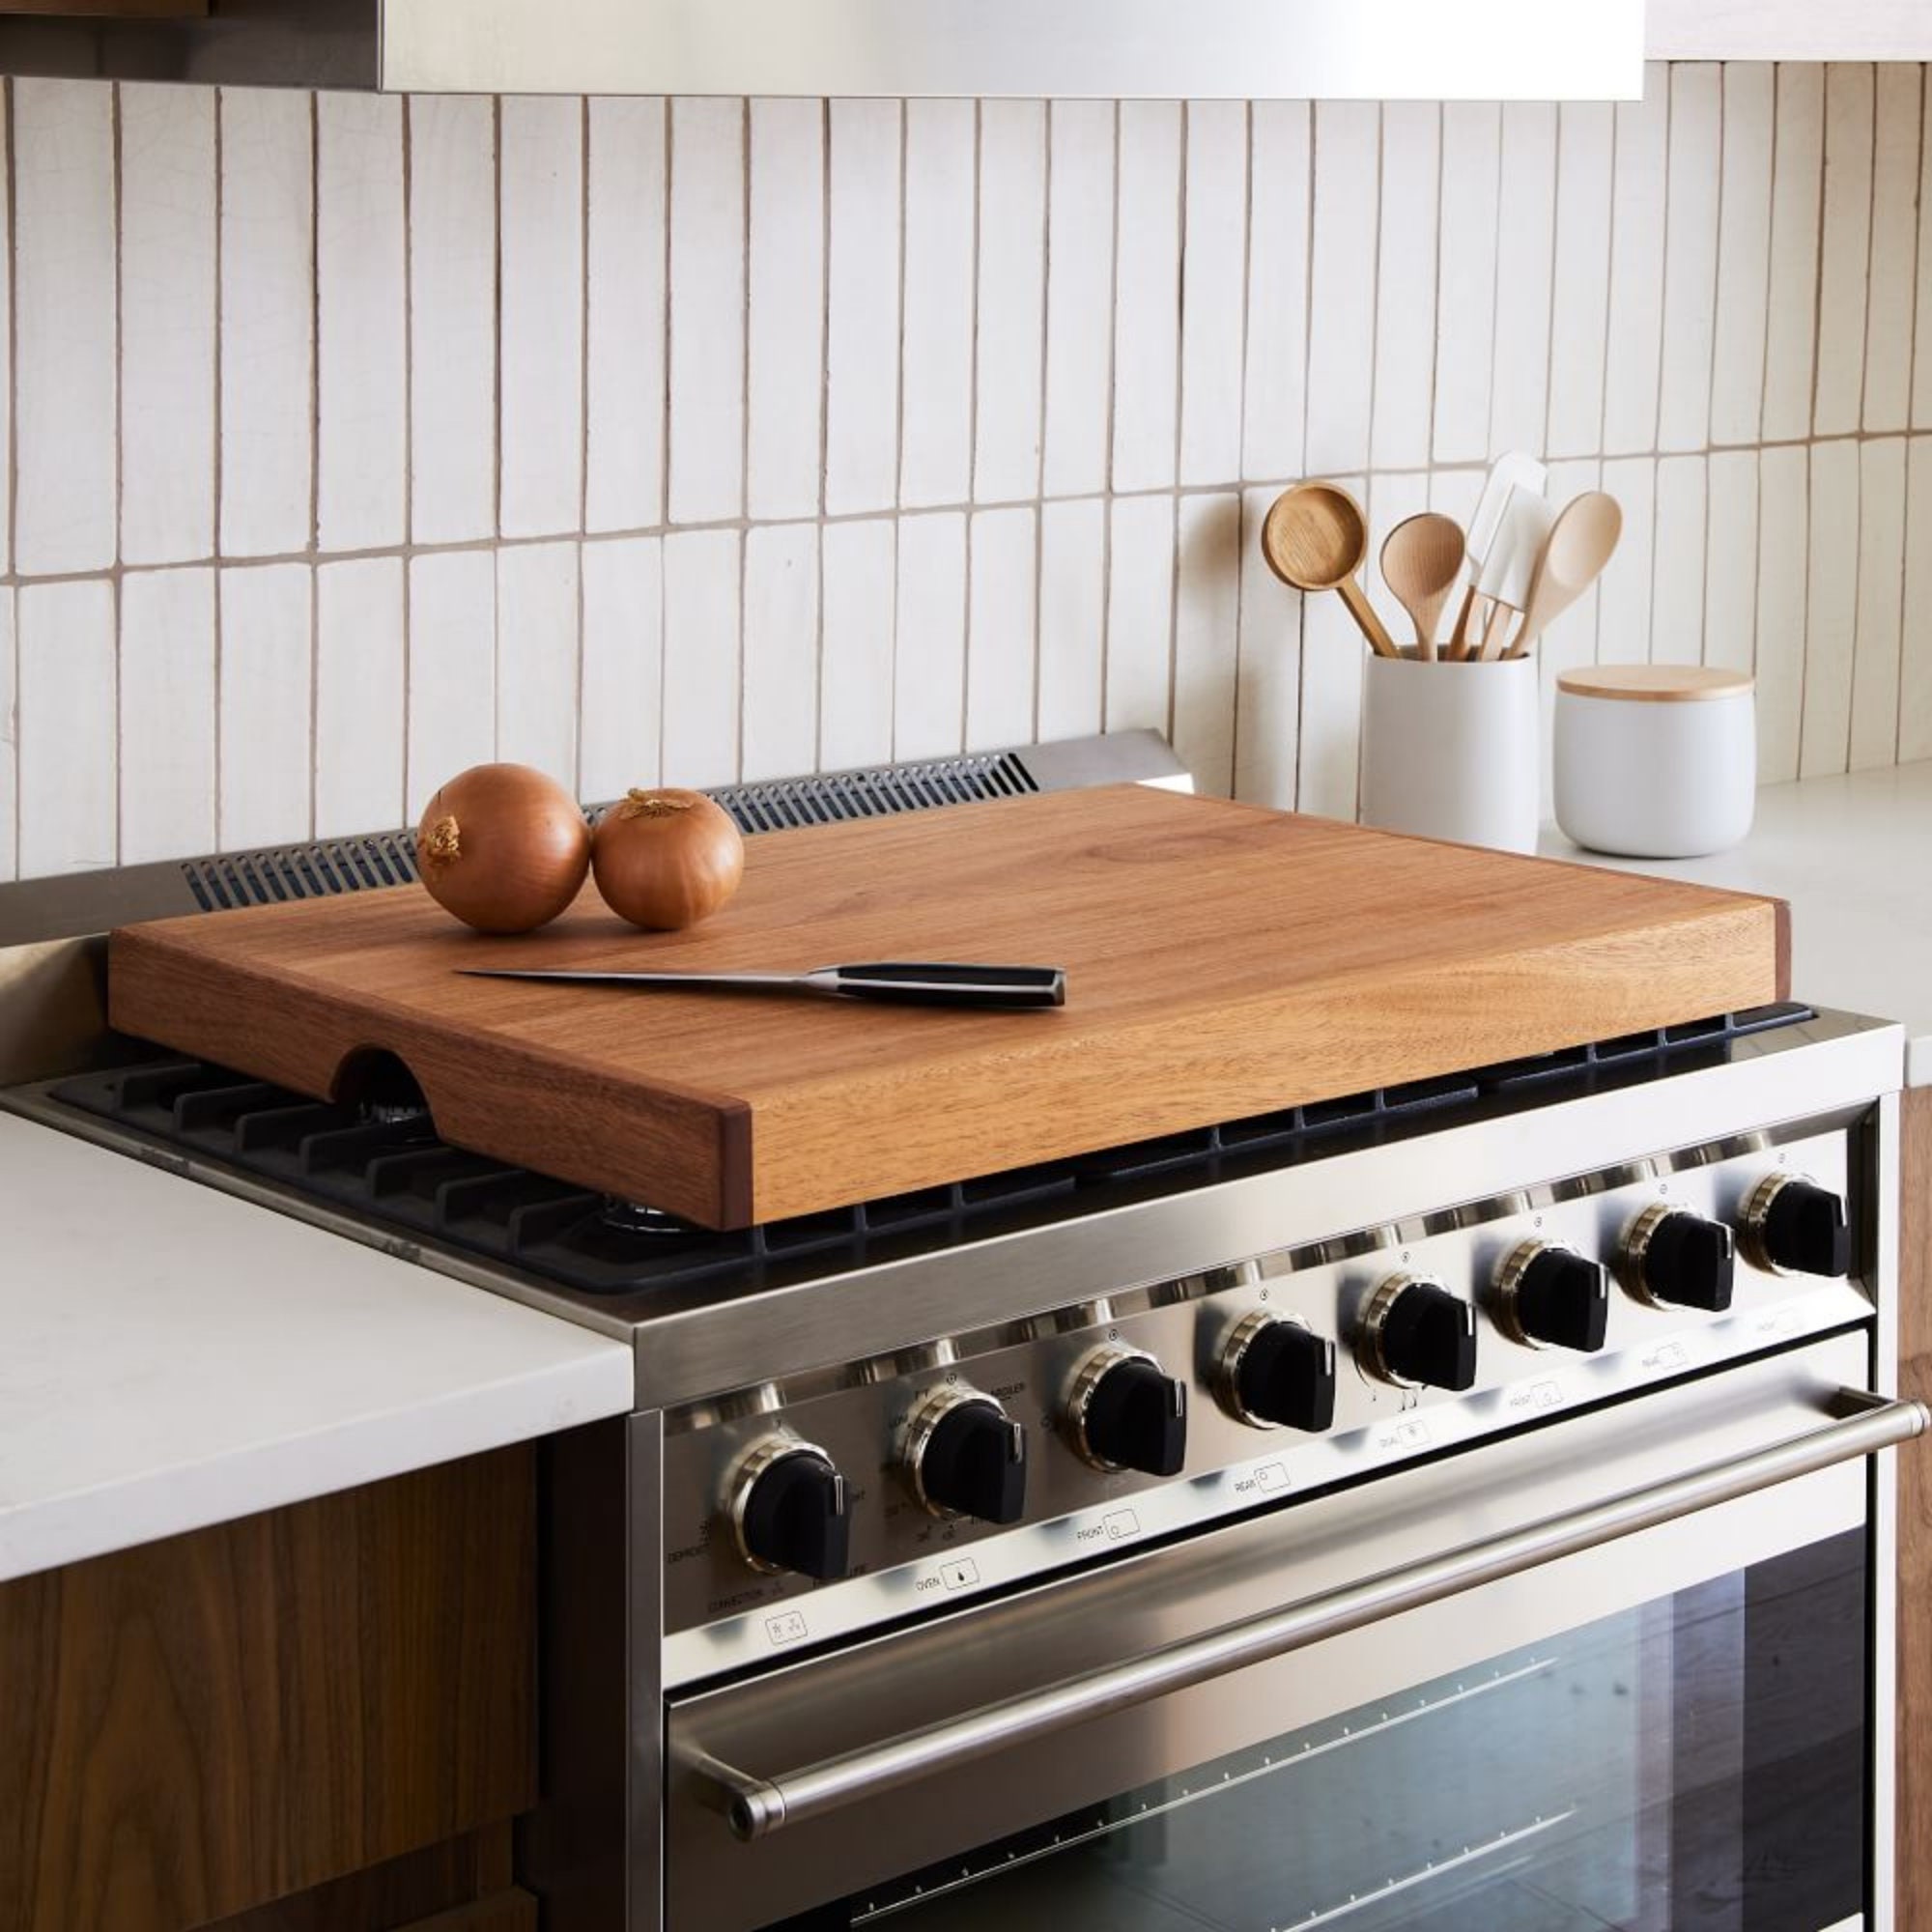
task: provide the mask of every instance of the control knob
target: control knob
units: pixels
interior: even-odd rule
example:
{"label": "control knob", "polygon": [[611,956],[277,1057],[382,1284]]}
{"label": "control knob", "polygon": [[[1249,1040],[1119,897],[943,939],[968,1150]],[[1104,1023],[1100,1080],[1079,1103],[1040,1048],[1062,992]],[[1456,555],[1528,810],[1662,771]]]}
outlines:
{"label": "control knob", "polygon": [[849,1520],[845,1481],[824,1451],[794,1436],[781,1434],[762,1440],[740,1464],[733,1483],[730,1515],[741,1552],[750,1567],[766,1573],[790,1572],[820,1579],[840,1577],[847,1572],[849,1552]]}
{"label": "control knob", "polygon": [[1383,1281],[1372,1296],[1365,1316],[1362,1342],[1364,1365],[1378,1378],[1402,1387],[1430,1386],[1455,1392],[1468,1391],[1475,1379],[1477,1351],[1475,1309],[1434,1279],[1399,1272]]}
{"label": "control knob", "polygon": [[1743,1247],[1747,1258],[1758,1266],[1781,1273],[1800,1273],[1837,1278],[1848,1274],[1851,1266],[1851,1235],[1844,1199],[1804,1176],[1777,1172],[1765,1177],[1747,1199],[1742,1217]]}
{"label": "control knob", "polygon": [[1122,1346],[1111,1344],[1091,1353],[1077,1370],[1067,1401],[1067,1422],[1075,1449],[1091,1464],[1104,1470],[1133,1469],[1163,1478],[1179,1473],[1185,1459],[1187,1384],[1167,1376],[1151,1354]]}
{"label": "control knob", "polygon": [[1333,1342],[1318,1335],[1298,1321],[1258,1310],[1245,1316],[1231,1334],[1220,1360],[1220,1397],[1235,1417],[1257,1428],[1287,1427],[1317,1434],[1332,1427],[1336,1395],[1336,1351]]}
{"label": "control knob", "polygon": [[1532,1239],[1520,1243],[1505,1260],[1495,1280],[1498,1322],[1514,1340],[1538,1348],[1561,1348],[1582,1352],[1596,1352],[1605,1344],[1609,1301],[1608,1273],[1603,1266],[1565,1244]]}
{"label": "control knob", "polygon": [[994,1524],[1018,1522],[1024,1513],[1026,1467],[1024,1432],[992,1397],[963,1385],[941,1385],[928,1390],[912,1409],[907,1425],[902,1462],[917,1500],[928,1511],[943,1518],[969,1517]]}
{"label": "control knob", "polygon": [[1731,1306],[1735,1267],[1735,1243],[1730,1228],[1682,1208],[1657,1203],[1638,1215],[1625,1236],[1620,1258],[1624,1285],[1634,1297],[1656,1305],[1683,1307],[1721,1314]]}

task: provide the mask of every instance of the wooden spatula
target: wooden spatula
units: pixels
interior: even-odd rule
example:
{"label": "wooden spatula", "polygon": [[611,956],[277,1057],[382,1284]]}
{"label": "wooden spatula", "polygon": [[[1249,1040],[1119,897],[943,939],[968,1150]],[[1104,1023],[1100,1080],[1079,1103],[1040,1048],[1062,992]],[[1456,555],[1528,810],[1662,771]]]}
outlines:
{"label": "wooden spatula", "polygon": [[1521,657],[1540,634],[1590,587],[1613,554],[1621,534],[1622,513],[1618,500],[1604,492],[1587,492],[1569,502],[1556,517],[1535,567],[1524,608],[1521,626],[1507,656]]}

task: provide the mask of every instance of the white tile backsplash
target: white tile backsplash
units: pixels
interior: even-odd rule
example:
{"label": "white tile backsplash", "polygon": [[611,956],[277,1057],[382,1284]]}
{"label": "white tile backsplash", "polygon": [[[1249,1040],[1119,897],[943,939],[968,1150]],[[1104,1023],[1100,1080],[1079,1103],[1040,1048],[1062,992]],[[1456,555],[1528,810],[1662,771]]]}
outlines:
{"label": "white tile backsplash", "polygon": [[1923,70],[1700,65],[1653,70],[1644,105],[384,99],[23,81],[0,89],[14,173],[0,199],[0,878],[390,824],[416,814],[440,778],[495,754],[532,759],[598,799],[653,781],[706,783],[1147,724],[1171,732],[1206,786],[1347,815],[1355,809],[1363,648],[1338,599],[1290,592],[1261,563],[1260,522],[1282,485],[1319,469],[1363,495],[1373,540],[1424,505],[1466,517],[1495,449],[1544,448],[1559,493],[1604,484],[1625,502],[1626,540],[1602,587],[1550,632],[1544,668],[1643,657],[1755,668],[1766,779],[1932,754],[1932,262]]}

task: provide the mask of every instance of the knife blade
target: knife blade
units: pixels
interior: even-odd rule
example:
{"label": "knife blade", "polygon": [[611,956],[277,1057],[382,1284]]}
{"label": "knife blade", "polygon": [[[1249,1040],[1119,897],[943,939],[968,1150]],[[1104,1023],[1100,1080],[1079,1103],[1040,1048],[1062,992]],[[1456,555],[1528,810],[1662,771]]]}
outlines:
{"label": "knife blade", "polygon": [[763,973],[696,973],[526,968],[457,968],[463,976],[586,984],[735,989],[757,992],[797,992],[871,1001],[1012,1010],[1062,1007],[1065,999],[1065,973],[1058,967],[987,965],[953,962],[865,962],[816,968],[802,974]]}

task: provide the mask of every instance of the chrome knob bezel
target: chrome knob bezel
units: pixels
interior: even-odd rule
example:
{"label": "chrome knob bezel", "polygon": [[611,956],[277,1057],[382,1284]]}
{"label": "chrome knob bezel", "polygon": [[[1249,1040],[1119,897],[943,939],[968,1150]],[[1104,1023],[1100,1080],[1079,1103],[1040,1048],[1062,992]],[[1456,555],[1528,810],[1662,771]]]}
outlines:
{"label": "chrome knob bezel", "polygon": [[1777,1169],[1762,1177],[1747,1195],[1741,1208],[1738,1233],[1740,1251],[1747,1262],[1763,1271],[1785,1278],[1802,1272],[1779,1264],[1770,1256],[1768,1228],[1769,1216],[1776,1200],[1787,1185],[1798,1184],[1820,1185],[1809,1174]]}
{"label": "chrome knob bezel", "polygon": [[831,1456],[820,1446],[786,1431],[760,1438],[733,1468],[728,1484],[726,1509],[739,1555],[748,1567],[762,1575],[785,1574],[784,1567],[757,1556],[749,1547],[744,1522],[755,1483],[773,1466],[792,1457],[807,1455],[820,1459],[841,1486],[844,1481]]}
{"label": "chrome knob bezel", "polygon": [[1091,1466],[1104,1473],[1120,1473],[1129,1466],[1107,1459],[1094,1449],[1088,1437],[1087,1421],[1092,1400],[1101,1380],[1115,1368],[1136,1361],[1145,1362],[1160,1370],[1158,1359],[1147,1350],[1117,1343],[1110,1343],[1089,1351],[1076,1369],[1067,1388],[1064,1410],[1070,1444],[1078,1456]]}
{"label": "chrome knob bezel", "polygon": [[941,1383],[923,1392],[906,1417],[898,1458],[914,1497],[923,1509],[941,1520],[959,1520],[966,1513],[947,1507],[929,1495],[924,1485],[923,1461],[933,1437],[944,1419],[963,1407],[981,1406],[1011,1426],[1006,1407],[993,1397],[965,1383]]}

